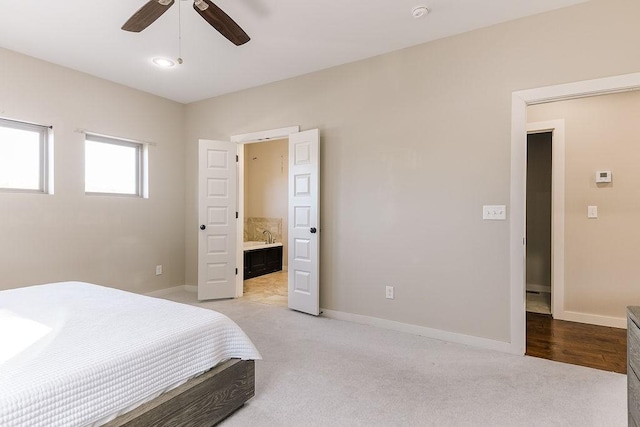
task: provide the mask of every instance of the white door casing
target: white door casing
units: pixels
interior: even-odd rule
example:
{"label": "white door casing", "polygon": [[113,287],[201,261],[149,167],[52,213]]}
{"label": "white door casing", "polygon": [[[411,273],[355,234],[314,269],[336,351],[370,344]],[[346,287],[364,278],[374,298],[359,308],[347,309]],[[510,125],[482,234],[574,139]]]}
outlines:
{"label": "white door casing", "polygon": [[314,315],[319,315],[319,278],[320,198],[319,163],[320,145],[318,128],[289,135],[289,176],[288,261],[288,305],[291,309]]}
{"label": "white door casing", "polygon": [[236,159],[237,145],[231,142],[221,141],[199,140],[198,200],[198,234],[198,300],[229,298],[236,297],[236,246],[237,166]]}

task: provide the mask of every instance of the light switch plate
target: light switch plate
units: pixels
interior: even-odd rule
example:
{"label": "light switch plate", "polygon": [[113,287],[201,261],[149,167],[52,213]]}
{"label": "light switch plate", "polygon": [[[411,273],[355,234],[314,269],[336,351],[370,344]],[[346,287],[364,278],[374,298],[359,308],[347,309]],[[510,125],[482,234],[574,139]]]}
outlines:
{"label": "light switch plate", "polygon": [[598,207],[596,206],[588,206],[588,218],[594,219],[598,218]]}
{"label": "light switch plate", "polygon": [[506,205],[483,205],[483,220],[506,220]]}

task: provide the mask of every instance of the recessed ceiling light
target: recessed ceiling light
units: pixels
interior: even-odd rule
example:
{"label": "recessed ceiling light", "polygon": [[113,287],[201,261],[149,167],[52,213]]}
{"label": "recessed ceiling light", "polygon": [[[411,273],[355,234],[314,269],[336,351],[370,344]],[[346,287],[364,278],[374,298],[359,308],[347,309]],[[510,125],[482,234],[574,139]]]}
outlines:
{"label": "recessed ceiling light", "polygon": [[161,57],[157,57],[152,59],[152,62],[157,66],[163,68],[169,68],[175,66],[175,62],[173,60],[166,58]]}
{"label": "recessed ceiling light", "polygon": [[411,12],[413,17],[417,19],[426,16],[430,11],[427,7],[422,5],[418,5],[413,8]]}

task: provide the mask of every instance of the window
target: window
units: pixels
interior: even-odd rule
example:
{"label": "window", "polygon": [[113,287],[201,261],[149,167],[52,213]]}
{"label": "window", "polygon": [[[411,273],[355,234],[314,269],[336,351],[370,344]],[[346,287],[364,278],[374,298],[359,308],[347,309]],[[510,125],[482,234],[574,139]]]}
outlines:
{"label": "window", "polygon": [[49,183],[48,170],[48,127],[4,119],[0,119],[0,190],[32,192],[47,192]]}
{"label": "window", "polygon": [[146,151],[143,144],[110,137],[87,134],[85,141],[85,192],[95,194],[112,194],[144,197],[145,172],[144,168]]}

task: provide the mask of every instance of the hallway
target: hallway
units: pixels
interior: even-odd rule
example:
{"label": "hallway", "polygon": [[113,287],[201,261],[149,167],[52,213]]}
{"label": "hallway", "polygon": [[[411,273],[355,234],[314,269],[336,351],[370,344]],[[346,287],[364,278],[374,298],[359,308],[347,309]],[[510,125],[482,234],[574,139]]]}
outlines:
{"label": "hallway", "polygon": [[549,315],[526,312],[527,329],[526,346],[526,355],[603,370],[626,374],[627,331],[623,329],[585,324],[554,319]]}

